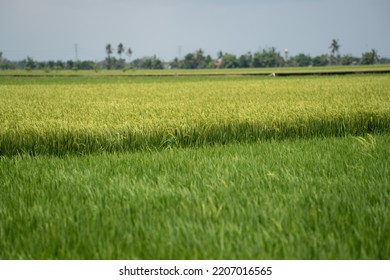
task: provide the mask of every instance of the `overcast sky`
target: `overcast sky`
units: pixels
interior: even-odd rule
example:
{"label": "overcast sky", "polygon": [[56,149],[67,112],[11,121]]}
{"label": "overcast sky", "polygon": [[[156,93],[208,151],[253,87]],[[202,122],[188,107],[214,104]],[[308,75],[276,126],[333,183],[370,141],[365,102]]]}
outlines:
{"label": "overcast sky", "polygon": [[282,53],[285,48],[289,48],[291,56],[302,52],[313,56],[329,52],[329,46],[332,39],[338,39],[341,46],[340,53],[358,56],[374,48],[380,56],[390,57],[390,0],[384,0],[0,0],[0,50],[7,59],[20,60],[30,56],[37,60],[67,60],[76,58],[75,46],[77,43],[77,58],[81,60],[103,60],[106,55],[105,47],[108,42],[115,48],[120,42],[133,50],[133,58],[155,55],[167,61],[200,48],[215,58],[219,50],[239,55],[249,51],[253,52],[274,46]]}

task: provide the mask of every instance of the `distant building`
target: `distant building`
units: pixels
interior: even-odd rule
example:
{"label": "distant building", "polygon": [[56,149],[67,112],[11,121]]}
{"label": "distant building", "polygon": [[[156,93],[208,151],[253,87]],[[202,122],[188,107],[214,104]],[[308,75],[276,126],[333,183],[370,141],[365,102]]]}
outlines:
{"label": "distant building", "polygon": [[222,58],[221,58],[217,60],[214,60],[212,64],[214,68],[220,68],[222,63]]}
{"label": "distant building", "polygon": [[164,69],[172,69],[172,65],[169,63],[164,63],[163,66]]}

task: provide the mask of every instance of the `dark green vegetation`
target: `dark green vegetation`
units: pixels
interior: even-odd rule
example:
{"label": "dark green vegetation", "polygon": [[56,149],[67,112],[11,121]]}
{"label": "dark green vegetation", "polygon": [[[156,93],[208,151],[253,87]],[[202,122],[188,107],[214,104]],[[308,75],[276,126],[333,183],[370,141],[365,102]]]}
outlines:
{"label": "dark green vegetation", "polygon": [[0,259],[390,259],[390,170],[389,166],[390,150],[390,81],[388,75],[357,75],[338,77],[162,77],[0,77]]}

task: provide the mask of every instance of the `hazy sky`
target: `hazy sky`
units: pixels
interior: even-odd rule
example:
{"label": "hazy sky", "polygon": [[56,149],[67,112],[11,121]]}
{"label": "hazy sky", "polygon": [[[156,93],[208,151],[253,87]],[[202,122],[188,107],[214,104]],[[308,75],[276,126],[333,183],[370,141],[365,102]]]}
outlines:
{"label": "hazy sky", "polygon": [[152,0],[0,0],[0,50],[7,59],[20,60],[30,56],[37,60],[62,60],[75,59],[75,44],[77,44],[77,55],[80,60],[103,60],[106,55],[105,46],[110,42],[114,48],[121,42],[133,50],[133,58],[156,55],[166,61],[201,48],[214,58],[219,50],[239,55],[274,46],[282,53],[285,47],[289,49],[292,56],[302,52],[313,56],[329,52],[329,46],[332,39],[339,39],[341,54],[351,54],[359,57],[364,52],[375,48],[380,56],[390,57],[390,0],[384,0]]}

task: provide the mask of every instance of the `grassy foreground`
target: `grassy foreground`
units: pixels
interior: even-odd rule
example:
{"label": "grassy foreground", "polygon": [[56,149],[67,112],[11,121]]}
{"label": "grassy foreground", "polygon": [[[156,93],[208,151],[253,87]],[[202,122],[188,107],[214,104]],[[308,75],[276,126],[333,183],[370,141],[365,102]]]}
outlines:
{"label": "grassy foreground", "polygon": [[0,157],[0,259],[390,259],[390,165],[390,135],[368,135],[363,137],[323,138],[294,141],[289,140],[247,144],[234,144],[194,149],[166,149],[160,152],[148,152],[56,157],[38,156]]}

